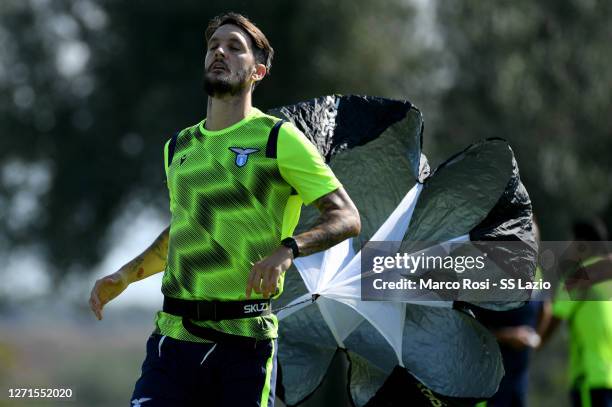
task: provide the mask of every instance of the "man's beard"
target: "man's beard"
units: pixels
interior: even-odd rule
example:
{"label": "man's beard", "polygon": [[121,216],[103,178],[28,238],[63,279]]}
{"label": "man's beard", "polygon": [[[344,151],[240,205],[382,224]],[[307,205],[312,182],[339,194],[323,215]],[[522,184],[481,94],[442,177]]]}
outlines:
{"label": "man's beard", "polygon": [[207,94],[212,97],[234,96],[242,92],[247,86],[247,70],[241,70],[234,74],[225,72],[221,75],[216,75],[210,72],[204,72],[203,85],[204,89]]}

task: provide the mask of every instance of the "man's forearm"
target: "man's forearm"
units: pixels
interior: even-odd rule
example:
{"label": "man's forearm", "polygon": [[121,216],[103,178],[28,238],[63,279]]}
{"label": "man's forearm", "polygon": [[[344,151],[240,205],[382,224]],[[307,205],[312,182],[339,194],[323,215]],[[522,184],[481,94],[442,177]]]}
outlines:
{"label": "man's forearm", "polygon": [[321,214],[314,227],[309,230],[294,237],[299,248],[300,256],[306,256],[329,248],[348,238],[358,235],[361,227],[360,219],[358,211],[346,192],[343,188],[339,189],[317,200],[314,204],[319,210]]}
{"label": "man's forearm", "polygon": [[545,345],[550,339],[551,338],[553,334],[561,324],[562,320],[557,317],[553,316],[552,316],[549,323],[544,331],[540,334],[541,336],[541,346]]}
{"label": "man's forearm", "polygon": [[169,225],[145,251],[122,267],[119,271],[129,284],[145,278],[162,271],[165,269],[167,261],[169,234]]}

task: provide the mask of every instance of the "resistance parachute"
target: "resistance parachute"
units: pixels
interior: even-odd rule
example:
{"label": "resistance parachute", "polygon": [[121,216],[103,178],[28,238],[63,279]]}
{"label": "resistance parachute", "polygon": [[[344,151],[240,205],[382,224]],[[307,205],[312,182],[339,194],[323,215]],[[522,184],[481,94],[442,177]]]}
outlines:
{"label": "resistance parachute", "polygon": [[[362,232],[357,241],[348,240],[324,252],[296,260],[297,273],[290,271],[286,274],[284,296],[275,304],[280,322],[279,359],[283,400],[290,405],[296,405],[311,395],[321,383],[338,348],[346,353],[349,361],[348,378],[350,397],[358,407],[368,403],[393,372],[402,367],[435,394],[457,400],[487,399],[494,394],[504,373],[496,339],[461,305],[452,301],[406,302],[360,301],[361,247],[368,241],[394,241],[404,249],[416,241],[459,242],[463,241],[510,240],[524,243],[523,249],[499,253],[497,257],[529,279],[534,276],[536,252],[529,196],[521,182],[512,150],[503,139],[490,139],[470,146],[431,171],[422,152],[423,120],[419,111],[409,102],[370,97],[332,95],[272,110],[271,114],[290,120],[316,145],[359,209],[362,222]],[[519,306],[526,299],[517,297],[504,302],[478,302],[479,306],[495,310],[502,310]],[[305,230],[317,218],[318,211],[306,208],[299,227]]]}

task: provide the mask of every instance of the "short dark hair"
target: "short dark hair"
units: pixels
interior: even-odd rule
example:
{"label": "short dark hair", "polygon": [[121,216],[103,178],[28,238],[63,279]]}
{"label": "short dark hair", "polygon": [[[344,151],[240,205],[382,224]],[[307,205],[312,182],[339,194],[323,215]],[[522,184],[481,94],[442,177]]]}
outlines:
{"label": "short dark hair", "polygon": [[265,35],[258,27],[245,16],[233,12],[229,12],[217,16],[210,20],[205,32],[206,41],[208,42],[216,30],[220,27],[224,25],[230,24],[238,26],[248,34],[254,47],[253,51],[257,63],[264,64],[269,74],[271,68],[274,51]]}

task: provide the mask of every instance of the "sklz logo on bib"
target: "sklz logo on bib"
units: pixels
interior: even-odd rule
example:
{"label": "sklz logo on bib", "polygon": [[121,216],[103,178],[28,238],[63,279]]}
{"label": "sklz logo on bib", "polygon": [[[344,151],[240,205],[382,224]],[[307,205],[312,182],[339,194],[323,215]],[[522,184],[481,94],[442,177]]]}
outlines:
{"label": "sklz logo on bib", "polygon": [[262,312],[268,310],[270,304],[266,303],[261,303],[259,304],[251,304],[245,305],[243,309],[245,314],[248,314],[256,312]]}
{"label": "sklz logo on bib", "polygon": [[247,163],[249,154],[251,154],[260,151],[259,149],[253,148],[244,148],[246,149],[235,147],[231,147],[228,149],[236,154],[235,161],[236,166],[241,167],[245,166]]}

